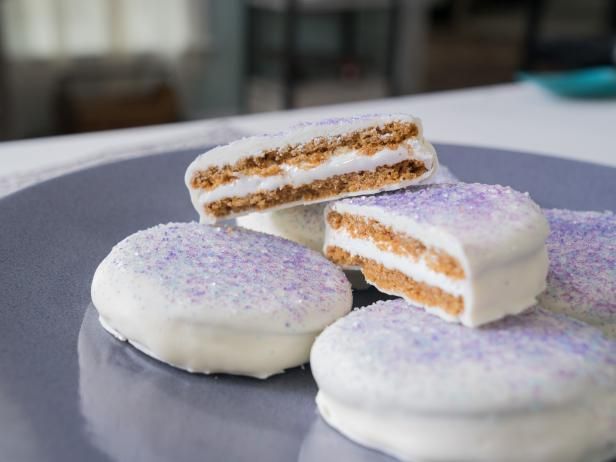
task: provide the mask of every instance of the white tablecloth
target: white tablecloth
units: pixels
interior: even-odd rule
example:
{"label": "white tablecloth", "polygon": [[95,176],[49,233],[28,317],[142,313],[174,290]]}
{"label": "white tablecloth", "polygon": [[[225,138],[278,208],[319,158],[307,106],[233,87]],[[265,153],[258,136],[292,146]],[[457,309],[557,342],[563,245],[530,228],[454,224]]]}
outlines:
{"label": "white tablecloth", "polygon": [[0,196],[37,182],[72,171],[98,164],[178,148],[208,145],[226,142],[243,135],[278,130],[300,121],[365,113],[392,112],[409,112],[422,118],[426,136],[431,141],[503,148],[591,162],[616,167],[616,100],[567,100],[549,94],[529,84],[516,83],[456,91],[436,93],[290,111],[232,117],[151,127],[0,143]]}

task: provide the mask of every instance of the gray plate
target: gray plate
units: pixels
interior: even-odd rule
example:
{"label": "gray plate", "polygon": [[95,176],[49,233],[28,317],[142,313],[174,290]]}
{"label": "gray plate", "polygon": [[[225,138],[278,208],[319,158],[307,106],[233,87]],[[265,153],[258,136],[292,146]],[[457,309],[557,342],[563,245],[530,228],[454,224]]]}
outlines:
{"label": "gray plate", "polygon": [[[220,461],[263,461],[385,460],[389,458],[351,443],[324,424],[315,414],[314,397],[316,389],[308,368],[298,368],[265,381],[228,376],[199,376],[177,371],[148,358],[102,331],[90,306],[90,279],[97,264],[116,242],[135,231],[162,222],[195,219],[183,182],[184,169],[198,152],[192,151],[132,160],[91,169],[43,183],[0,200],[0,461],[180,461],[197,460]],[[467,147],[439,146],[440,159],[464,180],[507,184],[531,194],[542,206],[600,210],[616,208],[616,169],[525,154]],[[361,307],[381,297],[375,290],[356,293],[355,304]]]}

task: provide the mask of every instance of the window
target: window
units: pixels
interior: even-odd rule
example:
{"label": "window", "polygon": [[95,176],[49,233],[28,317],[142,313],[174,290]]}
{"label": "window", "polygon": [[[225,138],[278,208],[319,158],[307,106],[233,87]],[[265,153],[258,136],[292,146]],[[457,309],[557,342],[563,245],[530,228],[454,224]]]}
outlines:
{"label": "window", "polygon": [[50,59],[121,54],[156,54],[177,55],[191,50],[205,48],[209,41],[207,34],[207,2],[198,0],[3,0],[2,4],[2,29],[4,33],[4,45],[9,59]]}

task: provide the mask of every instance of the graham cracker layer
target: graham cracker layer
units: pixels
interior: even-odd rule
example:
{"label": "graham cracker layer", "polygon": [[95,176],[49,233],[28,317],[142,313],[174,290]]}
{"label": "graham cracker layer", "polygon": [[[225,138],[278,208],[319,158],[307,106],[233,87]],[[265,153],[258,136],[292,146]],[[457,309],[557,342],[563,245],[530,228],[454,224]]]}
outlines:
{"label": "graham cracker layer", "polygon": [[349,150],[355,150],[364,155],[370,156],[384,148],[394,149],[407,139],[417,136],[419,131],[416,124],[408,122],[391,122],[381,126],[376,126],[335,137],[322,137],[316,138],[307,143],[295,145],[289,145],[266,151],[258,156],[243,158],[234,164],[222,166],[212,166],[202,171],[196,172],[191,181],[191,187],[200,189],[209,190],[233,181],[240,176],[273,176],[281,173],[280,164],[291,165],[304,169],[314,168],[329,158]]}
{"label": "graham cracker layer", "polygon": [[465,275],[464,271],[460,264],[455,258],[440,250],[429,248],[420,241],[406,234],[394,231],[391,227],[383,225],[374,219],[350,214],[343,214],[333,211],[328,213],[327,220],[330,226],[336,230],[343,228],[351,237],[371,241],[381,250],[408,257],[416,261],[423,257],[428,267],[434,271],[444,274],[453,279],[464,279]]}
{"label": "graham cracker layer", "polygon": [[387,292],[398,294],[423,305],[440,308],[451,315],[458,315],[464,310],[464,302],[463,297],[450,294],[441,289],[415,280],[397,270],[387,268],[374,260],[354,255],[337,246],[328,246],[325,251],[326,257],[336,264],[347,266],[359,266],[366,279],[380,289]]}
{"label": "graham cracker layer", "polygon": [[386,186],[415,178],[427,172],[423,162],[415,160],[406,160],[397,164],[379,167],[373,171],[362,171],[333,176],[329,178],[298,186],[287,185],[272,191],[260,191],[240,197],[236,196],[208,203],[204,207],[206,213],[221,217],[250,210],[264,210],[281,204],[298,201],[312,201],[332,197],[339,194],[377,189]]}

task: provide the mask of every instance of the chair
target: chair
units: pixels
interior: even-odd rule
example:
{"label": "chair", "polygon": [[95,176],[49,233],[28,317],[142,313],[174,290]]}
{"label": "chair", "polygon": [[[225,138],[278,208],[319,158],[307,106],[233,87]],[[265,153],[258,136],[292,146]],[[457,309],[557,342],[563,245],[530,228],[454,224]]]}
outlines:
{"label": "chair", "polygon": [[[385,68],[382,73],[386,82],[388,94],[397,94],[393,72],[398,28],[396,19],[399,8],[399,0],[245,0],[247,29],[245,53],[245,83],[247,87],[250,78],[256,75],[259,59],[265,57],[275,58],[279,63],[281,68],[282,95],[283,107],[287,109],[295,106],[295,90],[298,83],[305,79],[300,68],[301,62],[311,62],[323,69],[337,67],[339,74],[354,77],[361,75],[362,57],[356,45],[356,16],[359,11],[378,10],[387,12],[388,23],[386,43],[383,44],[385,59]],[[336,19],[338,32],[338,53],[333,55],[324,53],[307,53],[301,50],[298,41],[299,22],[306,16],[330,17]],[[261,32],[258,28],[257,15],[263,12],[275,13],[282,21],[283,42],[279,50],[265,50],[261,42]]]}

